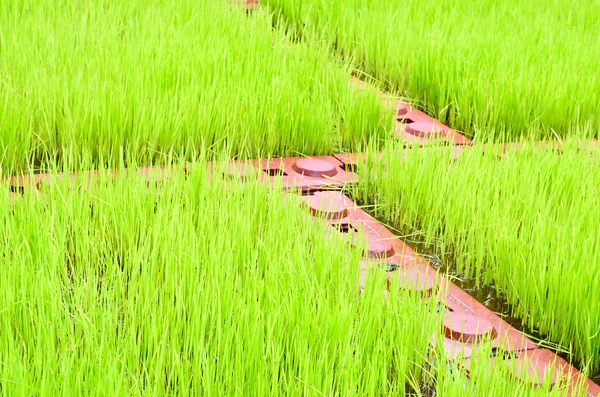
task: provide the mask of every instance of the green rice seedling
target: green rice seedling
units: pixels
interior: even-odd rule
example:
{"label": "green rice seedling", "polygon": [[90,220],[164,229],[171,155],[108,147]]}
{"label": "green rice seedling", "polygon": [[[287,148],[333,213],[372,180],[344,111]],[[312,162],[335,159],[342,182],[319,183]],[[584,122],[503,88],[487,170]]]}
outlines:
{"label": "green rice seedling", "polygon": [[[348,84],[351,72],[349,67],[325,55],[318,44],[291,44],[283,31],[273,30],[270,14],[256,11],[250,19],[239,7],[232,7],[228,1],[210,1],[150,2],[138,0],[126,2],[95,0],[86,2],[10,0],[3,2],[0,12],[0,160],[4,173],[29,170],[28,164],[42,166],[85,152],[114,166],[134,154],[140,163],[152,163],[164,153],[174,153],[191,161],[193,151],[220,152],[225,148],[236,158],[329,154],[341,148],[352,149],[369,137],[382,137],[391,128],[391,116],[372,90],[357,90]],[[98,167],[97,160],[89,166]]]}
{"label": "green rice seedling", "polygon": [[417,106],[426,110],[433,116],[472,137],[502,140],[528,135],[539,137],[558,135],[564,137],[582,130],[595,135],[600,128],[600,80],[598,76],[600,53],[600,9],[596,0],[583,0],[574,8],[563,1],[523,0],[496,1],[492,0],[472,1],[447,0],[435,1],[403,0],[348,0],[332,2],[323,0],[268,0],[272,8],[288,24],[300,31],[305,41],[318,40],[329,42],[337,53],[348,59],[354,59],[359,71],[382,81],[390,90],[414,100]]}
{"label": "green rice seedling", "polygon": [[249,181],[243,185],[219,178],[219,168],[210,177],[202,160],[189,167],[190,174],[178,173],[158,186],[137,178],[126,178],[122,168],[116,174],[101,169],[97,181],[89,186],[84,179],[73,185],[65,178],[48,183],[41,193],[29,191],[9,204],[7,186],[2,186],[0,197],[0,253],[3,265],[0,280],[0,374],[2,393],[8,395],[347,395],[404,395],[406,385],[420,382],[431,336],[440,329],[435,303],[395,289],[384,295],[385,273],[375,270],[368,274],[363,292],[358,286],[361,251],[319,223],[300,202],[299,197]]}
{"label": "green rice seedling", "polygon": [[[586,385],[577,383],[569,385],[565,378],[557,375],[555,385],[551,385],[552,376],[548,376],[542,381],[534,376],[524,372],[517,366],[514,354],[497,355],[492,349],[490,342],[480,345],[477,354],[467,359],[458,359],[453,361],[437,360],[432,369],[436,391],[438,395],[455,397],[472,396],[495,396],[500,397],[509,395],[522,397],[547,396],[585,396]],[[547,371],[552,371],[554,367],[550,367]],[[527,382],[536,382],[535,386]]]}
{"label": "green rice seedling", "polygon": [[390,146],[379,159],[373,159],[358,170],[362,178],[354,195],[374,205],[374,212],[407,235],[419,235],[426,244],[433,244],[442,257],[452,256],[458,271],[479,284],[494,285],[512,306],[513,314],[531,329],[538,330],[571,354],[580,367],[594,371],[600,368],[600,291],[598,287],[600,271],[600,210],[598,150],[580,151],[578,141],[564,141],[562,151],[540,149],[524,143],[521,151],[510,151],[502,156],[498,147],[487,147],[484,155],[480,146],[455,159],[450,148],[412,149]]}

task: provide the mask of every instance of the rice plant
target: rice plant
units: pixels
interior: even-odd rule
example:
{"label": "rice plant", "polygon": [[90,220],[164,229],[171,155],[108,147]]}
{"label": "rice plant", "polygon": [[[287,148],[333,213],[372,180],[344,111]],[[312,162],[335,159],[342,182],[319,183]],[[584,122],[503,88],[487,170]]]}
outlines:
{"label": "rice plant", "polygon": [[212,179],[202,163],[197,163],[188,177],[182,172],[159,184],[102,171],[94,184],[82,179],[74,185],[63,179],[46,185],[42,193],[29,192],[9,204],[7,187],[3,186],[0,201],[2,273],[0,280],[0,387],[4,395],[339,395],[404,394],[406,386],[421,379],[431,337],[440,328],[434,300],[427,301],[399,290],[384,294],[386,273],[370,272],[363,292],[359,287],[361,250],[349,246],[344,238],[330,233],[301,205],[299,197],[252,182],[242,185],[217,177],[223,170],[215,169]]}
{"label": "rice plant", "polygon": [[442,255],[453,255],[458,271],[480,283],[493,284],[505,295],[514,312],[530,328],[538,330],[568,351],[581,366],[591,370],[600,369],[600,258],[600,208],[598,150],[583,152],[578,150],[579,142],[566,140],[563,151],[543,150],[525,144],[523,150],[508,153],[501,157],[498,149],[487,147],[484,155],[479,146],[456,159],[449,148],[421,150],[407,150],[400,147],[388,147],[381,158],[374,158],[362,166],[360,186],[355,193],[364,201],[372,201],[376,213],[407,234],[419,234],[426,243],[433,244]]}
{"label": "rice plant", "polygon": [[412,99],[433,116],[468,135],[483,139],[514,139],[526,135],[538,138],[557,135],[564,137],[581,130],[597,136],[600,125],[600,81],[597,71],[600,67],[600,9],[596,0],[583,0],[574,7],[564,1],[524,0],[495,1],[491,0],[470,1],[454,0],[427,1],[413,0],[345,0],[333,2],[322,0],[268,0],[274,12],[300,33],[305,41],[318,40],[329,42],[340,56],[353,60],[363,75],[372,76],[385,83],[390,90]]}
{"label": "rice plant", "polygon": [[[575,396],[582,397],[587,396],[587,384],[575,382],[569,385],[563,375],[558,374],[552,383],[553,377],[546,375],[543,380],[536,374],[525,373],[519,365],[515,353],[505,353],[505,358],[501,359],[492,349],[490,343],[485,343],[480,346],[477,354],[467,359],[465,364],[455,361],[438,360],[431,370],[434,380],[436,395],[456,397],[471,396],[518,396],[522,397],[545,396]],[[551,374],[555,366],[550,365],[547,369],[547,374]],[[531,360],[525,362],[531,365]]]}
{"label": "rice plant", "polygon": [[348,66],[328,57],[319,44],[291,44],[283,30],[273,30],[270,14],[256,11],[249,19],[240,7],[232,7],[229,1],[191,1],[167,2],[134,0],[126,2],[95,0],[83,2],[58,1],[6,0],[0,10],[0,163],[5,173],[29,170],[29,163],[41,167],[81,153],[90,153],[95,161],[90,167],[98,167],[101,159],[113,166],[134,153],[139,162],[150,163],[166,152],[192,160],[191,152],[220,153],[225,148],[235,157],[306,155],[330,154],[335,150],[354,148],[369,137],[383,137],[391,126],[391,114],[382,106],[375,92],[356,90],[348,84],[351,72]]}

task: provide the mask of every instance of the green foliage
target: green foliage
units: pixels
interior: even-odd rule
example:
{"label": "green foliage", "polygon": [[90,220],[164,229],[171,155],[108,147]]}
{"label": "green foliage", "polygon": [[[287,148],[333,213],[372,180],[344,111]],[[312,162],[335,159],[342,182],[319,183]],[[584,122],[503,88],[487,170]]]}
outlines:
{"label": "green foliage", "polygon": [[363,294],[358,285],[361,253],[341,237],[326,236],[327,231],[300,203],[298,197],[251,182],[241,185],[214,178],[211,183],[202,163],[195,164],[188,178],[181,173],[157,186],[134,178],[109,181],[107,173],[88,188],[87,180],[80,180],[80,189],[69,189],[66,179],[48,184],[41,196],[30,192],[9,206],[4,187],[0,207],[0,252],[4,263],[0,281],[0,386],[5,395],[362,395],[403,394],[407,381],[419,379],[431,336],[440,327],[434,301],[425,301],[395,289],[384,298],[385,272],[370,272]]}
{"label": "green foliage", "polygon": [[245,157],[331,154],[335,150],[353,150],[370,137],[383,137],[390,128],[391,114],[383,108],[374,90],[361,91],[349,86],[350,69],[332,59],[315,44],[290,45],[284,33],[272,29],[271,16],[259,12],[249,19],[239,7],[232,7],[226,2],[180,1],[176,2],[135,0],[125,2],[94,0],[85,2],[9,0],[3,2],[0,12],[0,163],[6,172],[28,170],[28,164],[52,164],[68,155],[91,152],[94,159],[102,158],[113,165],[133,153],[139,161],[146,163],[156,160],[162,153],[174,153],[189,160],[193,151],[218,152],[227,149],[233,157]]}
{"label": "green foliage", "polygon": [[600,81],[598,73],[600,66],[600,8],[597,0],[578,1],[576,8],[566,1],[520,0],[497,1],[493,0],[463,1],[455,0],[423,1],[419,0],[269,0],[272,10],[300,32],[306,41],[319,40],[330,42],[341,56],[356,60],[356,67],[387,84],[388,89],[415,100],[433,116],[470,136],[480,139],[515,139],[522,136],[547,137],[553,128],[562,138],[585,129],[587,134],[597,135],[600,125]]}
{"label": "green foliage", "polygon": [[501,160],[498,150],[488,147],[484,155],[478,146],[455,160],[448,148],[413,150],[389,147],[380,159],[370,161],[362,171],[358,193],[365,200],[375,201],[377,213],[408,233],[420,230],[428,243],[435,243],[439,252],[452,254],[460,271],[481,282],[494,285],[505,294],[514,311],[529,327],[539,330],[571,352],[582,365],[595,369],[600,368],[600,290],[598,286],[600,282],[600,174],[598,150],[578,151],[579,142],[569,141],[563,152],[536,149],[526,143],[523,150],[509,153]]}

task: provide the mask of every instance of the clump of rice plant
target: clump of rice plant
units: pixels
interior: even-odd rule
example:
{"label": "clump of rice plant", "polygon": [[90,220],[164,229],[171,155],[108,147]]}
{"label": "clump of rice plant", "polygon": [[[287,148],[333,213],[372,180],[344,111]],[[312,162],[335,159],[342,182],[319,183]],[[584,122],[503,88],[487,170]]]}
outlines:
{"label": "clump of rice plant", "polygon": [[93,0],[84,2],[9,0],[2,3],[0,19],[0,162],[5,172],[29,170],[28,164],[46,165],[77,154],[91,153],[97,167],[99,157],[114,165],[133,153],[140,162],[150,163],[165,153],[175,153],[190,160],[193,151],[220,152],[225,148],[235,157],[307,155],[329,154],[342,148],[352,150],[369,137],[382,137],[391,127],[391,115],[382,105],[374,91],[349,87],[350,68],[326,56],[318,44],[291,44],[283,30],[273,30],[270,14],[256,11],[248,18],[240,7],[233,7],[226,1],[151,2],[136,0],[126,2]]}
{"label": "clump of rice plant", "polygon": [[439,317],[434,300],[428,301],[395,289],[384,295],[386,272],[371,272],[361,293],[359,285],[361,251],[330,232],[302,206],[299,197],[250,181],[243,185],[219,177],[225,169],[215,168],[211,178],[202,160],[188,167],[190,174],[175,172],[173,178],[152,184],[137,178],[125,178],[124,169],[114,173],[102,169],[92,185],[83,176],[74,184],[64,178],[45,185],[40,193],[29,191],[9,204],[7,186],[2,187],[0,211],[3,268],[0,280],[0,374],[2,392],[8,395],[34,394],[45,395],[99,394],[114,395],[356,395],[403,394],[407,384],[421,380],[431,335],[439,331]]}
{"label": "clump of rice plant", "polygon": [[[456,397],[469,396],[506,396],[510,395],[522,397],[547,396],[574,396],[583,397],[587,395],[587,384],[583,383],[585,377],[578,381],[572,381],[557,373],[555,382],[553,386],[551,373],[555,366],[549,365],[544,379],[539,378],[539,374],[531,374],[524,372],[518,361],[516,353],[492,351],[491,342],[480,345],[476,353],[464,361],[458,361],[436,360],[430,371],[432,377],[431,384],[435,385],[436,395]],[[523,362],[527,365],[536,365],[530,360]]]}
{"label": "clump of rice plant", "polygon": [[522,149],[500,156],[499,148],[487,147],[484,155],[481,147],[476,147],[456,159],[451,148],[407,149],[391,145],[380,158],[374,158],[362,167],[359,187],[355,193],[364,200],[373,202],[375,213],[408,234],[416,233],[444,255],[451,254],[459,271],[481,283],[492,284],[505,295],[514,312],[530,328],[539,330],[571,353],[577,362],[591,370],[600,369],[600,257],[600,208],[598,150],[580,151],[578,141],[565,141],[563,151],[543,150],[524,143]]}
{"label": "clump of rice plant", "polygon": [[596,0],[585,0],[565,11],[565,2],[540,0],[476,1],[441,0],[437,1],[403,0],[345,0],[333,2],[322,0],[269,0],[272,9],[308,41],[317,39],[329,42],[339,55],[355,60],[357,69],[385,83],[390,90],[412,99],[433,116],[470,136],[481,138],[515,139],[525,134],[539,137],[557,134],[563,137],[582,130],[595,135],[600,128],[600,81],[598,74],[600,51],[600,9]]}

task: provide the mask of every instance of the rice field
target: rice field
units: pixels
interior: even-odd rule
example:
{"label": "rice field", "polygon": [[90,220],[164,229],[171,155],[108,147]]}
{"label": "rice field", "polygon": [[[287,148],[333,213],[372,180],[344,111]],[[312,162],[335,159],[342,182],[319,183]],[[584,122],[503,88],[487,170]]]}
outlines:
{"label": "rice field", "polygon": [[338,55],[353,60],[361,76],[371,76],[386,84],[388,89],[416,101],[417,106],[454,128],[480,140],[515,140],[521,137],[548,138],[564,137],[582,133],[597,136],[600,125],[600,81],[597,71],[600,67],[600,8],[597,0],[578,1],[576,8],[566,1],[515,0],[503,1],[483,0],[475,2],[452,0],[430,1],[406,0],[344,0],[333,2],[321,0],[268,0],[271,9],[307,41],[318,40],[330,43]]}
{"label": "rice field", "polygon": [[358,90],[348,85],[350,67],[318,50],[319,44],[291,45],[283,31],[273,30],[269,13],[258,13],[249,19],[240,8],[223,1],[150,2],[137,0],[122,4],[112,1],[93,0],[88,2],[7,0],[0,12],[0,161],[5,173],[28,170],[30,163],[41,167],[53,164],[66,156],[71,159],[86,153],[92,156],[91,166],[106,164],[117,165],[132,158],[147,164],[167,155],[193,160],[198,151],[220,154],[226,152],[233,158],[331,154],[335,150],[354,150],[369,138],[383,138],[391,127],[391,115],[372,90]]}
{"label": "rice field", "polygon": [[[402,393],[407,383],[416,382],[427,355],[429,339],[440,323],[432,303],[391,290],[387,303],[383,305],[384,275],[374,273],[363,295],[358,288],[360,249],[349,249],[342,238],[325,238],[326,228],[315,228],[315,221],[300,205],[300,198],[269,190],[256,182],[243,185],[210,178],[204,166],[198,164],[187,178],[182,174],[158,186],[135,179],[108,178],[108,172],[89,188],[83,179],[78,190],[61,181],[47,187],[42,198],[27,194],[11,206],[2,194],[2,253],[5,263],[0,290],[2,294],[0,368],[4,395],[62,395],[85,394],[128,395],[271,395]],[[419,324],[411,320],[416,316],[423,320]]]}
{"label": "rice field", "polygon": [[[362,293],[357,285],[361,249],[349,247],[345,237],[328,234],[300,204],[300,197],[250,181],[244,185],[212,177],[200,162],[189,175],[179,174],[158,185],[102,171],[94,184],[82,178],[74,186],[63,179],[47,186],[43,193],[29,193],[10,204],[4,187],[0,207],[3,270],[0,285],[2,300],[0,366],[3,395],[240,395],[363,395],[368,394],[415,395],[427,384],[436,383],[451,395],[459,395],[465,389],[499,395],[510,388],[529,396],[549,395],[548,385],[532,389],[506,375],[469,383],[463,370],[451,370],[445,360],[431,360],[431,336],[439,333],[441,317],[434,300],[425,300],[396,287],[384,293],[385,271],[369,272]],[[564,395],[564,391],[554,387],[551,395]],[[487,360],[471,368],[487,368]]]}
{"label": "rice field", "polygon": [[578,150],[579,141],[565,141],[563,151],[542,150],[526,143],[521,151],[510,151],[501,159],[499,149],[477,147],[465,152],[457,160],[449,148],[422,150],[409,150],[396,146],[387,147],[383,155],[365,163],[356,193],[363,201],[372,204],[374,213],[388,221],[405,235],[419,234],[422,240],[434,246],[441,256],[451,255],[458,271],[482,284],[491,284],[504,293],[516,316],[531,328],[546,334],[552,341],[571,353],[575,360],[592,371],[600,370],[600,298],[598,286],[600,274],[600,218],[598,149],[585,153]]}
{"label": "rice field", "polygon": [[[498,289],[523,325],[546,336],[545,346],[561,352],[587,376],[600,371],[599,157],[598,149],[582,151],[577,138],[595,135],[600,127],[600,82],[595,71],[600,47],[598,3],[586,0],[573,7],[535,0],[469,4],[459,2],[270,0],[248,14],[238,1],[5,0],[0,13],[0,396],[107,396],[219,395],[354,396],[588,396],[584,386],[548,376],[533,387],[534,376],[519,368],[524,349],[484,338],[455,357],[447,351],[449,306],[442,282],[425,295],[393,281],[407,263],[389,263],[371,256],[372,229],[329,224],[307,205],[308,191],[289,191],[291,176],[321,179],[320,188],[343,173],[357,172],[336,186],[406,240],[415,236],[442,258],[451,258],[456,273],[478,286]],[[422,149],[406,147],[394,137],[397,116],[378,88],[403,99],[479,141],[525,139],[523,151],[503,153],[493,146],[458,149],[434,144]],[[231,160],[332,155],[350,152],[367,153],[367,161],[356,168],[338,163],[332,175],[297,169],[298,162],[253,172],[233,166]],[[541,150],[527,138],[563,137],[564,151]],[[36,185],[26,179],[40,172],[46,173]],[[356,76],[373,85],[350,84]]]}

